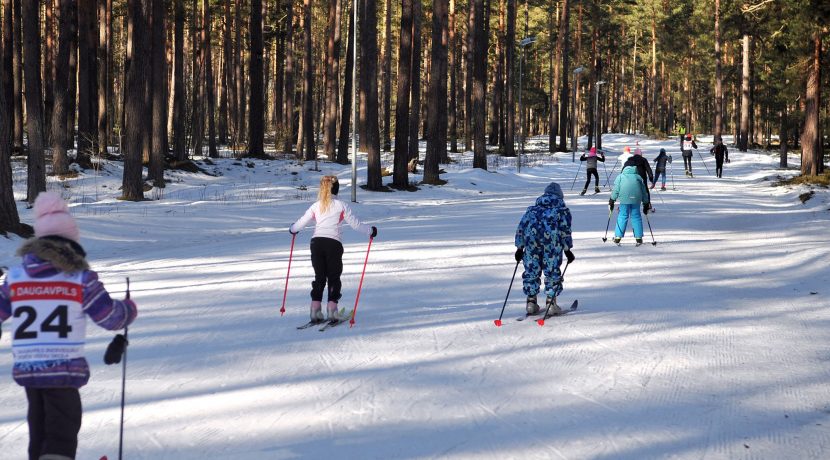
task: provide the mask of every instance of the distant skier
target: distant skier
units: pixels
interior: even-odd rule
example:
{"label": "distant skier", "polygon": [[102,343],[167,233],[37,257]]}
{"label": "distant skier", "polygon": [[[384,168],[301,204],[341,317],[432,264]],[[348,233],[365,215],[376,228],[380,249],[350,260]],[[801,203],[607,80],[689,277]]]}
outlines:
{"label": "distant skier", "polygon": [[595,178],[595,193],[600,193],[599,182],[599,177],[597,168],[598,164],[597,161],[605,162],[605,154],[601,151],[598,152],[596,148],[592,147],[587,155],[586,154],[582,154],[579,161],[587,161],[586,166],[586,171],[587,175],[585,184],[580,195],[585,195],[592,176]]}
{"label": "distant skier", "polygon": [[715,146],[710,149],[710,153],[715,156],[716,162],[716,175],[718,178],[722,178],[723,166],[724,160],[728,164],[730,161],[728,155],[728,151],[725,145],[723,144],[721,139],[717,139]]}
{"label": "distant skier", "polygon": [[563,251],[570,264],[575,258],[571,250],[573,245],[571,230],[572,219],[570,211],[565,204],[561,187],[553,181],[546,188],[543,195],[538,198],[533,206],[528,207],[518,225],[515,236],[516,253],[515,258],[517,262],[522,261],[524,266],[523,281],[523,291],[527,298],[526,309],[528,314],[537,314],[540,310],[537,300],[537,295],[540,290],[541,276],[544,272],[545,280],[546,308],[549,308],[549,314],[558,314],[562,312],[556,302],[556,298],[562,290],[562,279],[560,269]]}
{"label": "distant skier", "polygon": [[642,220],[639,207],[642,203],[643,212],[647,214],[650,209],[650,204],[648,191],[644,182],[633,166],[629,166],[624,168],[621,174],[617,176],[609,203],[609,209],[613,211],[616,199],[620,199],[620,207],[616,224],[614,242],[618,245],[624,235],[630,218],[637,246],[642,244],[643,231]]}
{"label": "distant skier", "polygon": [[655,174],[650,188],[653,189],[656,185],[657,181],[662,178],[661,186],[661,190],[664,191],[666,190],[666,164],[672,162],[672,157],[666,153],[665,149],[661,148],[658,156],[653,160],[655,163]]}
{"label": "distant skier", "polygon": [[327,302],[328,319],[341,321],[350,319],[352,313],[338,310],[338,302],[341,297],[341,283],[343,246],[341,240],[343,222],[349,224],[352,228],[373,238],[377,235],[377,228],[364,225],[352,213],[346,202],[336,199],[339,189],[339,183],[336,176],[322,176],[318,193],[318,201],[311,205],[302,217],[289,227],[289,232],[294,236],[314,219],[316,223],[310,244],[311,259],[316,278],[312,283],[310,313],[311,321],[323,322],[322,304],[323,290],[328,283]]}
{"label": "distant skier", "polygon": [[690,177],[694,177],[692,171],[692,159],[693,153],[692,149],[696,149],[698,148],[695,142],[692,138],[692,134],[686,134],[685,138],[681,138],[681,150],[685,168],[686,170],[685,174]]}
{"label": "distant skier", "polygon": [[28,403],[29,459],[75,459],[82,418],[82,409],[79,388],[87,384],[91,373],[84,355],[86,320],[87,315],[99,326],[109,330],[123,329],[137,317],[137,308],[132,300],[113,300],[99,280],[97,273],[89,269],[84,249],[79,245],[79,230],[65,203],[56,192],[40,192],[34,203],[34,238],[25,241],[18,251],[23,264],[12,268],[0,290],[0,323],[12,317],[13,379],[25,388]]}

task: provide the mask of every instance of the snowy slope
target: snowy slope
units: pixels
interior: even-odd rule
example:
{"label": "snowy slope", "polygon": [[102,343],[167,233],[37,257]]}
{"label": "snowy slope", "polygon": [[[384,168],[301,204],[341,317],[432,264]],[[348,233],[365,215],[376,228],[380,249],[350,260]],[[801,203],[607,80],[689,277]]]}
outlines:
{"label": "snowy slope", "polygon": [[[676,142],[615,135],[602,137],[610,159],[600,174],[603,184],[623,146],[639,142],[650,161],[663,146],[674,156],[674,190],[652,193],[657,212],[649,216],[657,244],[635,248],[629,232],[621,247],[602,242],[608,215],[608,189],[595,196],[578,196],[585,171],[566,154],[551,156],[533,153],[519,175],[510,159],[495,158],[490,172],[471,169],[470,155],[460,155],[442,176],[449,184],[414,192],[370,193],[360,189],[353,212],[380,231],[371,249],[355,327],[342,326],[326,332],[294,329],[307,320],[311,270],[308,251],[310,229],[297,235],[284,317],[279,317],[291,239],[286,228],[314,201],[320,174],[336,173],[344,183],[340,195],[348,200],[351,189],[349,168],[329,163],[298,165],[290,161],[216,162],[217,177],[174,172],[161,200],[138,203],[117,202],[120,166],[110,162],[104,174],[82,176],[63,189],[79,222],[89,258],[111,292],[123,292],[127,275],[141,312],[130,333],[125,431],[125,459],[387,459],[446,458],[459,459],[830,458],[830,311],[828,307],[828,193],[821,190],[803,205],[797,197],[808,189],[770,186],[772,180],[795,172],[775,170],[777,159],[758,153],[732,152],[722,180],[707,174],[700,158],[715,172],[707,146],[695,160],[695,179],[684,178]],[[524,312],[519,272],[500,329],[495,326],[514,266],[513,234],[520,216],[551,180],[561,183],[574,218],[575,263],[568,269],[562,303],[580,300],[578,312],[548,321],[544,327],[512,320]],[[85,410],[78,459],[117,455],[121,367],[103,365],[101,357],[112,334],[90,326],[87,351],[94,375],[82,392]],[[9,324],[0,342],[0,458],[26,459],[27,434],[25,393],[12,382]],[[366,237],[346,228],[342,305],[352,307],[368,243]],[[0,239],[0,265],[12,264],[19,240]],[[24,220],[31,222],[31,210],[19,207]]]}

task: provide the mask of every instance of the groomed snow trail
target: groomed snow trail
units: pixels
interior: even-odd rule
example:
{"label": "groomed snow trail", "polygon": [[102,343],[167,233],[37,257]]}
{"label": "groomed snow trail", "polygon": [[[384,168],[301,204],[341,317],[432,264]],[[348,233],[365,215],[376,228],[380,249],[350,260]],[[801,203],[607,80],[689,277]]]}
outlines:
{"label": "groomed snow trail", "polygon": [[[571,459],[817,459],[830,457],[830,344],[828,194],[822,191],[804,205],[797,198],[803,190],[769,186],[776,160],[754,153],[731,152],[721,180],[708,175],[696,154],[694,179],[684,178],[677,144],[616,135],[602,138],[609,152],[608,173],[621,149],[639,139],[649,161],[664,147],[674,156],[674,190],[651,191],[656,212],[648,216],[658,244],[634,247],[630,228],[620,248],[603,242],[610,192],[580,197],[584,168],[569,192],[578,165],[565,153],[517,173],[505,167],[489,172],[449,166],[444,187],[424,187],[418,193],[360,193],[354,213],[380,231],[372,246],[355,327],[343,325],[326,332],[294,329],[307,321],[311,270],[308,252],[309,228],[297,236],[285,317],[279,317],[291,238],[285,228],[310,205],[320,173],[299,169],[299,174],[248,171],[244,178],[210,178],[229,192],[261,197],[243,202],[209,199],[185,188],[197,179],[184,175],[182,185],[172,184],[164,201],[137,204],[91,203],[74,207],[92,264],[112,292],[121,292],[127,275],[141,314],[130,332],[124,457],[130,459]],[[518,219],[552,179],[562,184],[573,216],[576,261],[568,270],[561,305],[579,298],[579,311],[544,323],[513,321],[524,311],[520,266],[501,329],[494,327],[513,271],[513,236]],[[90,325],[87,351],[94,375],[82,392],[85,410],[78,459],[117,454],[121,367],[105,367],[100,360],[111,335]],[[10,379],[9,325],[5,324],[0,348],[0,456],[11,460],[26,459],[25,393]],[[352,307],[368,241],[348,228],[344,230],[343,306]],[[8,264],[19,241],[3,241],[1,262]],[[347,186],[348,170],[324,163],[324,173],[337,172]],[[701,144],[701,153],[712,172],[715,164]],[[297,181],[308,186],[308,192],[296,192]]]}

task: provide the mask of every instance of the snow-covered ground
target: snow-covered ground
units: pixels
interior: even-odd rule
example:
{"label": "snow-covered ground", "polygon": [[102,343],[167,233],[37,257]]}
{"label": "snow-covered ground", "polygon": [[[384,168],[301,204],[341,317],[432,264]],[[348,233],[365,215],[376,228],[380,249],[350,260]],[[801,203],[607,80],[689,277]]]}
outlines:
{"label": "snow-covered ground", "polygon": [[[319,172],[290,161],[216,161],[217,177],[170,171],[171,184],[151,202],[117,202],[121,165],[109,162],[102,173],[48,185],[70,200],[91,262],[111,291],[122,295],[127,275],[141,314],[130,331],[124,440],[125,459],[411,459],[418,458],[549,459],[811,459],[830,458],[830,247],[827,243],[830,201],[824,189],[803,205],[798,197],[807,187],[772,187],[771,182],[796,172],[776,170],[778,160],[761,153],[732,152],[722,180],[705,173],[715,167],[705,138],[695,159],[695,179],[684,178],[676,140],[658,141],[617,134],[602,138],[610,159],[600,170],[603,185],[623,147],[639,141],[650,161],[662,146],[676,159],[667,192],[652,192],[656,213],[649,215],[657,245],[634,246],[629,232],[621,247],[602,242],[608,215],[608,187],[596,196],[578,196],[585,171],[566,154],[533,154],[517,175],[514,160],[492,157],[490,172],[472,169],[469,155],[444,168],[447,185],[410,192],[369,193],[359,188],[354,213],[380,231],[371,248],[355,328],[295,330],[307,320],[312,271],[308,254],[309,229],[297,235],[284,316],[280,317],[291,239],[286,228],[314,201],[320,174],[335,173],[342,179],[341,197],[349,199],[350,167],[321,162]],[[494,327],[515,265],[513,235],[520,216],[551,180],[562,184],[573,216],[576,260],[567,272],[561,304],[580,299],[577,313],[547,321],[544,327],[513,320],[524,312],[519,274],[500,328]],[[122,367],[103,365],[101,357],[112,334],[90,325],[87,352],[93,379],[81,391],[85,409],[78,459],[117,457]],[[12,381],[9,324],[5,324],[0,351],[0,458],[27,459],[26,394]],[[363,234],[344,229],[344,306],[353,306],[368,241]],[[0,239],[0,265],[12,265],[19,239]],[[24,198],[24,172],[16,170],[16,198]],[[22,219],[31,223],[31,211],[20,205]],[[543,149],[542,140],[533,140],[529,150]]]}

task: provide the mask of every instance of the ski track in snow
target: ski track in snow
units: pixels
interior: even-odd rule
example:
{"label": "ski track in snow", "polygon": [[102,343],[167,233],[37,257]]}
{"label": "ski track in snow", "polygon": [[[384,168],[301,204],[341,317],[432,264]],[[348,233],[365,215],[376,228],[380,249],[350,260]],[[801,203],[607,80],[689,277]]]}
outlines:
{"label": "ski track in snow", "polygon": [[[121,172],[75,183],[63,192],[71,201],[90,260],[112,293],[120,296],[127,275],[141,314],[130,330],[125,428],[125,459],[343,459],[820,459],[830,457],[830,312],[827,307],[829,192],[820,190],[804,205],[797,199],[804,187],[772,187],[769,182],[795,173],[775,170],[778,160],[759,153],[731,152],[721,180],[709,175],[695,154],[695,179],[684,178],[677,143],[624,135],[605,135],[609,164],[600,169],[601,186],[623,147],[638,140],[649,161],[664,146],[679,164],[665,191],[651,190],[655,212],[648,215],[657,245],[634,246],[630,227],[620,248],[612,243],[614,221],[603,244],[610,192],[579,196],[585,173],[569,154],[540,155],[518,175],[506,158],[492,172],[468,169],[469,153],[445,168],[446,187],[421,186],[420,192],[369,193],[359,189],[354,213],[380,231],[372,246],[354,329],[345,324],[323,332],[294,329],[308,320],[308,293],[313,276],[308,253],[309,229],[296,236],[285,315],[280,316],[291,239],[285,228],[312,203],[320,174],[339,174],[345,200],[351,189],[348,167],[322,162],[320,173],[288,161],[257,162],[257,169],[229,166],[235,160],[219,160],[214,168],[225,176],[212,178],[173,171],[164,200],[127,204],[114,200]],[[513,270],[513,236],[518,219],[552,179],[562,184],[573,217],[576,260],[566,274],[561,305],[579,299],[578,311],[544,321],[514,321],[525,307],[518,270],[500,328],[494,328]],[[91,382],[81,390],[85,410],[78,459],[117,456],[121,366],[103,366],[101,357],[112,334],[90,325],[86,351],[92,370]],[[0,441],[4,460],[26,459],[25,394],[10,379],[9,325],[3,325],[0,361]],[[365,237],[345,228],[342,306],[352,309],[367,247]],[[0,265],[12,264],[19,239],[0,241]],[[702,147],[703,157],[712,172],[715,162]],[[644,217],[644,243],[653,241]],[[31,211],[20,207],[22,219],[31,223]],[[528,150],[547,148],[536,138]]]}

